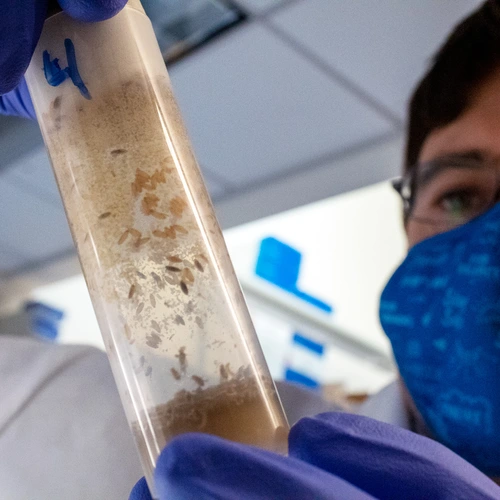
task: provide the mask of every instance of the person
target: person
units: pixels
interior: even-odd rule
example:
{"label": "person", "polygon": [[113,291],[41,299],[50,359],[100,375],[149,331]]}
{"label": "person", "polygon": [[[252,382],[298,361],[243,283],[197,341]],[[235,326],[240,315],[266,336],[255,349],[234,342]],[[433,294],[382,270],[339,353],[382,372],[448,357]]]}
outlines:
{"label": "person", "polygon": [[[407,429],[442,443],[492,478],[500,480],[500,398],[497,393],[500,367],[500,181],[500,1],[488,0],[456,27],[436,55],[429,70],[415,90],[409,106],[407,141],[403,177],[393,184],[403,199],[404,223],[410,251],[383,291],[380,302],[381,324],[391,343],[400,374],[400,379],[372,398],[360,409],[360,413]],[[350,461],[350,445],[342,447],[346,429],[337,429],[341,415],[327,414],[318,419],[300,420],[290,435],[290,454],[343,478],[378,498],[483,498],[479,492],[456,492],[451,497],[434,485],[431,476],[413,476],[415,491],[408,491],[408,476],[396,463],[392,447],[383,439],[387,456],[377,455],[372,436],[383,436],[386,428],[372,422],[357,421],[350,436],[363,436],[364,452],[359,445]],[[181,438],[161,458],[157,481],[166,495],[179,484],[173,476],[172,456],[189,456],[204,448],[195,439]],[[264,458],[251,456],[245,462],[247,471],[261,467],[263,477],[283,478],[282,469],[287,467],[289,484],[298,491],[305,483],[298,480],[300,473],[284,460],[275,459],[279,465],[263,465]],[[220,442],[218,448],[222,465],[207,467],[214,476],[223,475],[224,456],[238,461]],[[378,489],[374,485],[378,473],[385,482],[401,482],[401,489],[390,490],[386,485]],[[207,477],[204,492],[216,487],[216,481]],[[308,486],[313,498],[330,498]],[[385,460],[385,466],[397,470],[390,478],[381,463]],[[419,459],[413,454],[409,462],[418,470]],[[196,483],[192,477],[192,491],[204,491]],[[430,490],[421,490],[424,481],[429,481]],[[369,471],[361,470],[363,460]],[[267,491],[280,492],[267,485]],[[231,481],[225,476],[222,485]],[[370,426],[372,434],[363,430]],[[326,491],[334,492],[334,484]],[[230,498],[221,494],[216,498]],[[499,489],[493,496],[500,497]]]}
{"label": "person", "polygon": [[[459,29],[466,39],[459,46],[469,58],[443,56],[448,63],[442,74],[437,59],[423,101],[429,107],[419,108],[423,129],[410,125],[409,164],[407,175],[396,185],[405,199],[406,227],[412,249],[381,297],[381,319],[393,344],[402,377],[402,395],[407,401],[405,413],[416,423],[411,429],[430,435],[436,440],[367,417],[340,413],[328,413],[301,420],[290,429],[288,457],[206,435],[188,434],[175,438],[162,452],[156,469],[155,484],[160,499],[203,499],[266,498],[369,499],[400,498],[487,499],[500,498],[500,489],[474,465],[495,474],[495,451],[462,430],[473,421],[480,435],[495,443],[496,406],[492,391],[496,361],[494,346],[487,343],[496,319],[494,287],[490,282],[488,292],[474,293],[469,281],[462,291],[463,268],[478,261],[484,270],[474,278],[485,279],[496,260],[481,246],[481,253],[474,253],[476,240],[483,238],[482,246],[495,247],[496,181],[494,131],[496,67],[482,52],[495,37],[498,3],[490,0],[471,18],[472,30]],[[74,487],[64,498],[115,498],[96,485],[92,491],[80,482],[72,484],[74,471],[69,471],[65,462],[79,459],[76,444],[85,442],[93,426],[83,427],[78,413],[82,410],[82,395],[92,400],[96,379],[92,378],[92,391],[85,391],[91,364],[69,376],[64,390],[44,398],[44,389],[85,355],[64,356],[65,346],[53,346],[51,351],[34,349],[24,365],[32,367],[30,396],[13,408],[6,426],[0,428],[0,450],[4,428],[15,425],[31,402],[37,400],[42,406],[11,435],[12,451],[28,432],[32,442],[17,455],[16,464],[25,464],[14,481],[39,484],[41,475],[50,475]],[[5,113],[33,117],[33,109],[23,76],[43,23],[44,13],[39,0],[26,0],[21,7],[18,0],[0,0],[7,15],[0,19],[0,83],[0,110]],[[114,15],[124,4],[115,0],[58,0],[70,15],[92,21]],[[39,410],[53,408],[53,401],[60,401],[59,415],[72,405],[73,434],[66,440],[55,434],[39,439],[39,434],[46,431]],[[434,104],[438,111],[448,95],[450,80],[463,90],[460,95],[448,99],[459,107],[433,118]],[[467,361],[478,360],[454,372],[445,355],[452,348]],[[432,194],[445,183],[448,170],[461,181],[443,193],[440,199],[431,203]],[[144,480],[140,480],[129,498],[143,500],[152,498]],[[2,350],[13,353],[12,360],[22,359],[28,347],[13,341]],[[52,495],[32,493],[20,497],[13,486],[8,498],[58,498],[59,492],[54,482]],[[488,176],[488,200],[482,200],[472,181]],[[41,384],[37,365],[42,353],[49,371]],[[102,471],[87,469],[87,484],[102,480]],[[470,31],[479,38],[487,25],[487,42],[471,44]],[[437,406],[430,400],[442,390],[446,397]],[[97,455],[103,451],[98,439],[89,443]],[[108,479],[118,487],[124,475],[114,474]],[[447,80],[452,62],[462,69]],[[468,458],[471,464],[437,441],[443,442]],[[479,301],[481,316],[468,306]],[[461,404],[472,407],[463,412],[464,426],[460,420]],[[17,361],[5,370],[19,373]],[[79,381],[77,398],[69,387]],[[461,86],[456,78],[458,72],[467,82]],[[483,68],[470,76],[469,66]],[[38,469],[47,455],[49,467]],[[102,404],[105,394],[100,395],[101,409],[114,413]],[[447,329],[459,327],[451,339]],[[112,444],[125,438],[117,432]],[[103,387],[110,374],[101,373]],[[5,387],[4,400],[9,400],[9,386]],[[462,306],[460,318],[452,311]],[[484,336],[474,326],[484,326]],[[446,291],[453,280],[452,295]],[[437,293],[443,294],[443,300],[436,300]],[[27,459],[36,454],[36,463]],[[52,363],[61,355],[62,363]],[[420,314],[426,305],[430,312]]]}
{"label": "person", "polygon": [[[430,69],[416,89],[410,102],[407,142],[403,177],[394,184],[404,201],[404,223],[410,249],[406,259],[388,283],[380,302],[380,321],[390,340],[401,376],[400,381],[366,404],[361,412],[437,439],[492,477],[500,478],[500,404],[497,382],[500,371],[500,277],[499,273],[500,257],[496,249],[500,241],[499,194],[500,162],[500,2],[490,0],[459,24],[436,55]],[[391,415],[384,409],[391,400]]]}

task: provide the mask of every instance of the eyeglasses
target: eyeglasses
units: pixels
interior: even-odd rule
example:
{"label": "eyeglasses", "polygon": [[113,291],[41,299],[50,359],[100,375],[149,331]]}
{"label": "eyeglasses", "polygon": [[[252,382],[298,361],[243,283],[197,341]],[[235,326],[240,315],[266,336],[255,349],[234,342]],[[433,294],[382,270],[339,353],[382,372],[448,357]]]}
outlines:
{"label": "eyeglasses", "polygon": [[459,157],[447,157],[416,165],[408,174],[391,182],[393,186],[403,199],[405,220],[411,219],[422,223],[440,227],[444,230],[448,230],[464,224],[484,213],[492,207],[499,199],[500,172],[493,165],[477,158]]}

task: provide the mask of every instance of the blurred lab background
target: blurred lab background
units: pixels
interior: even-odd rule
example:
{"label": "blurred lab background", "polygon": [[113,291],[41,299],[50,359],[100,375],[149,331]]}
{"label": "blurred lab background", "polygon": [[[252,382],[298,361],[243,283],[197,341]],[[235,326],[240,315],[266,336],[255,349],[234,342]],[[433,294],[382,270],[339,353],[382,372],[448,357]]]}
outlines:
{"label": "blurred lab background", "polygon": [[[399,174],[404,143],[405,109],[409,94],[447,32],[459,20],[482,2],[478,0],[234,0],[142,0],[155,28],[190,135],[273,376],[278,380],[290,380],[337,402],[355,405],[396,377],[389,347],[378,323],[378,299],[381,289],[406,252],[399,202],[388,181]],[[0,334],[20,332],[44,337],[49,342],[103,344],[80,269],[59,195],[36,123],[0,116]]]}

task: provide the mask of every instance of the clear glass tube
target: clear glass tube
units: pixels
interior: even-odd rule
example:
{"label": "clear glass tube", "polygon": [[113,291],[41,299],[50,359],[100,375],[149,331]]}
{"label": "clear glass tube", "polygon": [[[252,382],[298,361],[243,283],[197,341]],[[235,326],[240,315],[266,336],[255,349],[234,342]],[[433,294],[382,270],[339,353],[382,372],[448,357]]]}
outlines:
{"label": "clear glass tube", "polygon": [[119,15],[107,21],[93,24],[79,23],[60,12],[48,19],[26,76],[30,90],[115,377],[151,489],[153,472],[159,452],[173,436],[190,431],[203,432],[285,453],[288,425],[258,342],[216,218],[173,97],[167,72],[149,20],[137,0],[133,0]]}

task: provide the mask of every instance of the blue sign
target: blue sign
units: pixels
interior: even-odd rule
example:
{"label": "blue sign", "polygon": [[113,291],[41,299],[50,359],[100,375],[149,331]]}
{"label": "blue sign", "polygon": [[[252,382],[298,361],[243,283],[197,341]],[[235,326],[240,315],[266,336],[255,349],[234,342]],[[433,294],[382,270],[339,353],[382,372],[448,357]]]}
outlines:
{"label": "blue sign", "polygon": [[64,316],[63,312],[38,302],[29,302],[25,305],[25,309],[30,318],[31,328],[34,333],[48,340],[54,341],[58,337],[60,323]]}
{"label": "blue sign", "polygon": [[292,294],[302,300],[327,313],[333,313],[332,306],[317,298],[309,294],[298,289],[297,284],[299,276],[302,257],[301,253],[292,247],[273,237],[269,237],[262,240],[255,270],[256,275]]}
{"label": "blue sign", "polygon": [[303,386],[313,390],[316,390],[320,388],[320,384],[315,380],[305,375],[290,368],[285,370],[285,380],[288,382]]}

